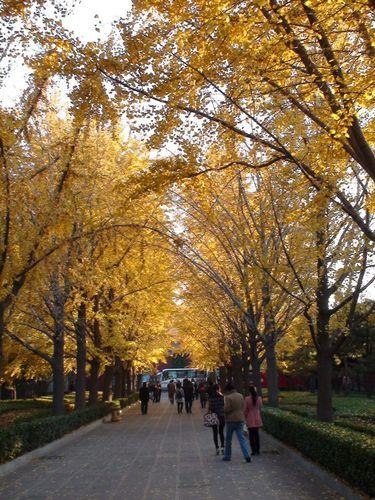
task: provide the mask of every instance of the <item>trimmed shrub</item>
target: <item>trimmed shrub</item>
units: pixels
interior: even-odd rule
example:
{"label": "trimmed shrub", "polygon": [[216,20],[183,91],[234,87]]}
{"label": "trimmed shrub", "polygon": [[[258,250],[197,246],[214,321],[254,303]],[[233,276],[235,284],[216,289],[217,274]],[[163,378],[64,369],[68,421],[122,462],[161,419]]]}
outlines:
{"label": "trimmed shrub", "polygon": [[139,399],[139,394],[136,392],[135,392],[129,396],[128,397],[129,405],[136,403]]}
{"label": "trimmed shrub", "polygon": [[138,393],[132,393],[132,394],[124,398],[120,398],[114,401],[119,402],[121,408],[124,408],[138,401],[139,397]]}
{"label": "trimmed shrub", "polygon": [[32,399],[28,399],[26,400],[10,400],[0,401],[0,415],[8,412],[13,411],[32,409],[48,409],[52,408],[52,400]]}
{"label": "trimmed shrub", "polygon": [[358,487],[371,496],[375,495],[375,442],[370,436],[339,427],[333,424],[316,421],[284,410],[269,408],[264,408],[263,415],[264,429],[271,434],[285,443],[294,447],[308,457],[346,481],[353,486]]}
{"label": "trimmed shrub", "polygon": [[30,451],[57,439],[70,432],[80,427],[104,416],[109,412],[109,407],[106,403],[94,407],[90,407],[80,411],[74,411],[65,415],[47,417],[33,420],[29,422],[16,423],[6,428],[0,429],[0,464],[15,458],[26,452]]}
{"label": "trimmed shrub", "polygon": [[336,426],[337,426],[349,429],[375,437],[375,427],[374,423],[367,423],[360,420],[359,419],[355,420],[342,419],[340,418],[334,422]]}
{"label": "trimmed shrub", "polygon": [[[334,424],[339,427],[345,428],[372,436],[375,436],[375,425],[373,417],[364,417],[361,415],[357,415],[353,414],[348,416],[342,416],[340,415],[335,417]],[[291,405],[287,405],[280,407],[281,410],[288,411],[292,413],[303,417],[307,417],[315,420],[316,408],[305,407],[301,406]]]}

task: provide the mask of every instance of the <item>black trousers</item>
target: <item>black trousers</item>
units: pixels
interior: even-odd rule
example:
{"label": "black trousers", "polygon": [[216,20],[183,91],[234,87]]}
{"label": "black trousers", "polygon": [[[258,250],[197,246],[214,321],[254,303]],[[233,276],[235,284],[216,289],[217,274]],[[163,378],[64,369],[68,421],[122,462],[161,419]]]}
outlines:
{"label": "black trousers", "polygon": [[183,402],[181,401],[177,401],[177,409],[179,414],[182,413],[183,409]]}
{"label": "black trousers", "polygon": [[252,453],[257,454],[260,452],[260,451],[259,428],[257,427],[255,428],[248,428],[249,432],[249,438],[251,450]]}
{"label": "black trousers", "polygon": [[148,405],[148,401],[141,401],[141,410],[142,414],[147,414]]}
{"label": "black trousers", "polygon": [[205,408],[206,406],[206,394],[200,394],[200,398],[201,408]]}
{"label": "black trousers", "polygon": [[191,413],[192,405],[192,399],[185,399],[185,405],[186,413]]}
{"label": "black trousers", "polygon": [[220,441],[222,449],[224,446],[224,429],[225,423],[217,425],[213,426],[212,425],[213,434],[213,438],[215,445],[216,449],[217,448],[219,447],[218,442],[218,434],[220,437]]}

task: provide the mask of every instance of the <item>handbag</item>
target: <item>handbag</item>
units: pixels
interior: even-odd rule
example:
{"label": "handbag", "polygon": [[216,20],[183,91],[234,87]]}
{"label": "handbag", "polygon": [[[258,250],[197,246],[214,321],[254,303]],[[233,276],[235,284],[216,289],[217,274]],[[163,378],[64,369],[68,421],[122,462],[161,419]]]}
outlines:
{"label": "handbag", "polygon": [[218,425],[219,425],[219,419],[216,413],[209,412],[205,414],[203,418],[203,425],[206,427],[212,427]]}
{"label": "handbag", "polygon": [[243,435],[246,437],[248,437],[249,434],[248,429],[246,423],[244,423],[243,426]]}

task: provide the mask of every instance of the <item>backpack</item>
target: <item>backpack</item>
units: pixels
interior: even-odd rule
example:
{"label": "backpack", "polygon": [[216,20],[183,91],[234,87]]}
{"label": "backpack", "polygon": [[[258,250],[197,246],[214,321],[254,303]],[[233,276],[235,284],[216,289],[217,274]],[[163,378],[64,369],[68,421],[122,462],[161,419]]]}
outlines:
{"label": "backpack", "polygon": [[175,399],[181,401],[183,398],[183,390],[179,388],[178,390],[177,388],[175,395]]}

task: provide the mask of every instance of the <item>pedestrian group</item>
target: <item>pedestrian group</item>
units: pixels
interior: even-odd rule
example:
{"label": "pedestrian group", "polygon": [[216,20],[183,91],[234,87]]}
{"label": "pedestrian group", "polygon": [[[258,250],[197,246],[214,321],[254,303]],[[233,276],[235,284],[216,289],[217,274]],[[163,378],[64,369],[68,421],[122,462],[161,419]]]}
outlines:
{"label": "pedestrian group", "polygon": [[[259,428],[263,426],[261,416],[262,398],[258,395],[255,385],[249,385],[249,394],[246,398],[234,388],[233,384],[228,383],[225,388],[225,396],[221,393],[219,385],[211,382],[206,383],[202,381],[198,384],[194,379],[190,380],[186,378],[182,382],[171,380],[168,385],[168,397],[171,404],[177,403],[177,414],[182,414],[185,402],[185,413],[191,414],[194,399],[199,399],[201,408],[205,409],[208,401],[207,412],[204,416],[204,426],[212,428],[212,432],[216,455],[223,455],[223,461],[231,461],[232,435],[236,435],[246,462],[251,462],[250,452],[246,438],[248,435],[251,455],[259,455],[260,451]],[[154,403],[160,402],[161,396],[161,383],[151,384],[148,388],[145,381],[139,391],[142,414],[147,414],[150,392]]]}

